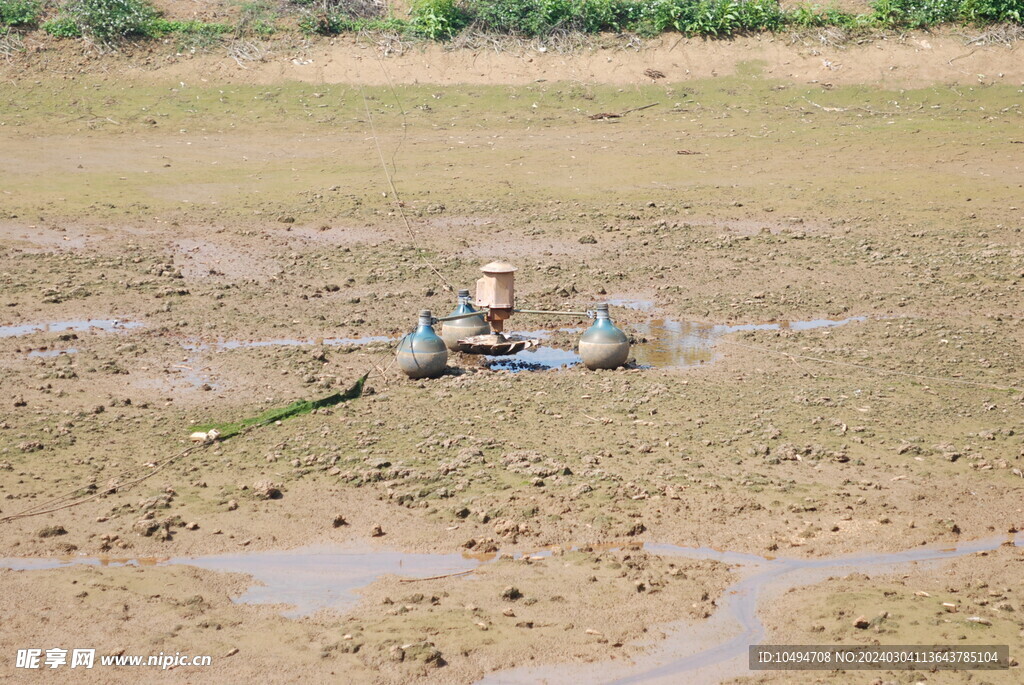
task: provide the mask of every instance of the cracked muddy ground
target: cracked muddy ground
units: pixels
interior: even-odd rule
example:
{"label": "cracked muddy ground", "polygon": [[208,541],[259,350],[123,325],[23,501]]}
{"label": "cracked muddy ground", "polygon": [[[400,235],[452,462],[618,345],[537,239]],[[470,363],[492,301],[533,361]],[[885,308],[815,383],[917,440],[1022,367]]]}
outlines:
{"label": "cracked muddy ground", "polygon": [[[511,554],[468,575],[406,584],[389,574],[361,589],[359,603],[289,619],[286,607],[233,603],[250,585],[245,576],[179,565],[75,567],[0,573],[0,598],[11,610],[1,643],[6,670],[16,648],[79,637],[107,651],[213,653],[214,670],[180,669],[164,675],[171,681],[256,676],[377,682],[467,682],[514,666],[635,658],[673,620],[706,621],[740,570],[722,562],[673,560],[636,546],[644,541],[802,559],[943,545],[1008,533],[1022,526],[1024,182],[1020,83],[937,85],[904,90],[775,79],[758,64],[744,64],[728,77],[622,87],[564,80],[520,85],[417,85],[375,86],[164,79],[159,70],[122,79],[93,70],[73,81],[35,76],[16,81],[19,97],[0,102],[1,357],[0,516],[10,516],[87,484],[98,497],[76,507],[1,524],[0,557],[155,559],[344,544],[475,557]],[[469,287],[492,258],[514,262],[521,306],[579,310],[610,299],[614,320],[641,345],[670,328],[849,319],[832,327],[780,326],[722,333],[697,354],[667,345],[629,370],[491,370],[477,357],[454,354],[442,379],[410,382],[391,366],[390,342],[411,329],[420,308],[447,314],[455,301],[430,266],[456,287]],[[774,642],[955,642],[961,636],[1022,646],[1018,548],[956,561],[951,590],[940,565],[865,582],[846,575],[772,600],[762,617]],[[136,486],[102,494],[188,447],[193,425],[244,417],[346,388],[371,369],[364,397],[193,451]],[[512,330],[550,332],[543,345],[571,353],[584,320],[520,317]],[[363,97],[415,233],[404,230],[378,162]],[[967,626],[941,606],[957,591],[986,622]],[[652,103],[657,106],[613,120],[588,117]],[[573,551],[518,561],[555,545]],[[1016,683],[1013,669],[990,680]],[[871,629],[849,627],[863,613]]]}

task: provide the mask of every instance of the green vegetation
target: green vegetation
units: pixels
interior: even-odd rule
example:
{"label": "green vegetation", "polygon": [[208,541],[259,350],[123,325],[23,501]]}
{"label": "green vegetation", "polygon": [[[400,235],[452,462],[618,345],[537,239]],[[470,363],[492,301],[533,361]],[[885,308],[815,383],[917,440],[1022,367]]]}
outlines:
{"label": "green vegetation", "polygon": [[978,23],[1002,23],[1007,22],[1024,23],[1024,0],[964,0],[960,7],[961,19]]}
{"label": "green vegetation", "polygon": [[82,33],[74,19],[68,16],[64,15],[55,18],[44,23],[42,27],[45,32],[57,38],[78,38],[82,37]]}
{"label": "green vegetation", "polygon": [[225,36],[235,30],[232,26],[218,23],[210,23],[196,20],[184,21],[173,21],[160,18],[153,20],[148,29],[148,35],[153,37],[168,35],[173,35],[177,37],[177,49],[181,51],[192,50],[205,50],[219,44]]}
{"label": "green vegetation", "polygon": [[233,31],[232,27],[226,24],[210,23],[195,20],[185,21],[174,21],[156,17],[148,26],[146,35],[157,36],[171,33],[188,34],[224,34]]}
{"label": "green vegetation", "polygon": [[884,26],[893,27],[924,28],[932,25],[954,21],[960,17],[962,0],[875,0],[871,6],[873,10],[872,16],[876,22]]}
{"label": "green vegetation", "polygon": [[[784,9],[777,0],[412,0],[407,20],[385,13],[386,5],[372,0],[292,0],[291,4],[301,11],[298,27],[305,33],[327,35],[360,32],[385,32],[434,40],[448,40],[468,28],[491,33],[530,38],[565,33],[633,32],[647,37],[673,31],[690,36],[723,37],[767,31],[833,26],[849,29],[920,29],[953,22],[977,24],[1024,21],[1024,0],[873,0],[870,13],[856,15],[833,8],[804,5]],[[86,36],[104,43],[176,33],[212,43],[233,30],[236,35],[269,36],[278,30],[276,8],[269,0],[245,0],[237,26],[162,19],[148,0],[68,0],[42,28],[55,37],[68,38]],[[0,0],[0,25],[15,26],[37,24],[42,11],[40,0]]]}
{"label": "green vegetation", "polygon": [[577,31],[586,33],[631,31],[642,35],[654,35],[669,31],[692,36],[723,37],[747,33],[782,30],[791,27],[839,26],[845,28],[923,28],[951,22],[977,23],[1020,22],[1024,16],[1024,0],[874,0],[871,14],[855,15],[837,9],[806,5],[784,10],[777,0],[472,0],[466,5],[465,12],[473,24],[487,31],[528,37],[549,35],[561,31]]}
{"label": "green vegetation", "polygon": [[72,0],[61,7],[61,13],[43,24],[42,29],[56,38],[77,38],[85,36],[106,44],[133,38],[153,38],[171,34],[187,36],[191,41],[201,43],[210,41],[233,30],[231,26],[194,20],[186,21],[170,20],[160,17],[154,7],[145,0]]}
{"label": "green vegetation", "polygon": [[296,416],[309,413],[317,409],[330,407],[344,402],[359,398],[362,394],[363,389],[368,373],[360,378],[347,390],[314,400],[299,400],[285,407],[268,410],[256,416],[233,422],[219,423],[213,423],[195,427],[196,431],[208,432],[212,430],[217,430],[219,434],[218,439],[225,440],[237,435],[248,428],[264,426]]}
{"label": "green vegetation", "polygon": [[242,3],[240,7],[241,12],[235,32],[240,35],[254,35],[264,37],[274,34],[277,29],[277,14],[273,5],[266,0],[256,0]]}
{"label": "green vegetation", "polygon": [[434,40],[446,40],[460,32],[468,23],[468,14],[452,0],[414,0],[410,10],[410,25],[413,32],[423,37]]}
{"label": "green vegetation", "polygon": [[998,22],[1014,22],[1021,23],[1024,18],[1024,0],[876,0],[872,4],[873,13],[870,18],[878,25],[895,28],[924,28],[945,23],[959,22],[980,24]]}
{"label": "green vegetation", "polygon": [[638,27],[641,33],[660,33],[666,31],[676,31],[687,35],[724,36],[757,31],[773,31],[784,27],[788,22],[786,13],[775,0],[666,0],[655,0],[640,10],[642,24]]}
{"label": "green vegetation", "polygon": [[64,6],[64,10],[73,20],[82,34],[103,43],[109,43],[131,37],[148,37],[153,35],[152,28],[153,21],[157,18],[157,11],[145,0],[72,0]]}
{"label": "green vegetation", "polygon": [[441,40],[449,39],[467,27],[493,33],[525,37],[543,37],[558,33],[632,32],[649,36],[671,31],[691,36],[725,37],[758,32],[829,26],[848,28],[924,28],[951,22],[976,23],[1021,22],[1024,15],[1024,0],[874,0],[870,14],[855,15],[838,9],[806,5],[784,10],[777,0],[464,0],[417,0],[412,3],[408,22],[395,18],[355,16],[347,3],[319,4],[318,9],[309,13],[300,25],[305,32],[327,34],[366,30],[383,30]]}
{"label": "green vegetation", "polygon": [[0,26],[24,26],[36,24],[41,16],[42,4],[37,0],[0,0]]}
{"label": "green vegetation", "polygon": [[333,35],[344,33],[356,33],[364,31],[376,32],[411,33],[409,22],[396,18],[365,18],[348,16],[346,12],[338,12],[316,13],[308,14],[300,20],[299,26],[303,32],[312,34]]}

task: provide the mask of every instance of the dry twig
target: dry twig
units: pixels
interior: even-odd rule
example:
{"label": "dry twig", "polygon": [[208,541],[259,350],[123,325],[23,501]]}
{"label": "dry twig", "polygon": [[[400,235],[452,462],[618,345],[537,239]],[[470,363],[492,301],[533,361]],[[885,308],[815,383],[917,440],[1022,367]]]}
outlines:
{"label": "dry twig", "polygon": [[434,580],[442,579],[465,575],[476,572],[476,568],[463,571],[441,575],[424,578],[405,578],[399,579],[399,582],[404,583],[409,583]]}

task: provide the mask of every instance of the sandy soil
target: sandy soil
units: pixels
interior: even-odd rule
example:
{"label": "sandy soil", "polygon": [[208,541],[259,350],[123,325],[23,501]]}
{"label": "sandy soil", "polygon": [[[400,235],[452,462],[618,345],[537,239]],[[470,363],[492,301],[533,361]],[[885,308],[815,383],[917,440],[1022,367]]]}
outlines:
{"label": "sandy soil", "polygon": [[[897,683],[929,682],[934,683],[961,683],[966,682],[1019,683],[1019,647],[1024,630],[1020,609],[1020,567],[1024,557],[1019,548],[1002,547],[995,552],[973,555],[941,565],[907,569],[897,575],[856,573],[790,592],[773,602],[765,612],[767,623],[775,627],[764,643],[789,644],[897,645],[918,644],[987,644],[1010,645],[1013,667],[1008,671],[949,672],[891,671],[879,673],[860,672],[870,680],[880,674],[882,681]],[[783,672],[759,677],[736,679],[736,683],[791,683],[795,673]],[[851,673],[821,672],[806,676],[808,682],[851,682]]]}
{"label": "sandy soil", "polygon": [[[23,557],[110,554],[144,557],[274,549],[366,539],[407,550],[451,552],[483,546],[521,553],[561,545],[640,540],[809,557],[975,539],[1024,525],[1019,495],[1024,468],[1021,285],[1024,278],[1021,66],[1016,47],[967,48],[959,37],[942,33],[845,48],[839,62],[816,48],[755,39],[564,55],[499,55],[411,51],[382,61],[394,88],[367,47],[344,42],[305,46],[314,62],[296,66],[284,53],[246,70],[221,56],[83,56],[49,45],[0,70],[19,97],[0,100],[0,326],[114,318],[142,325],[118,330],[44,330],[0,339],[0,516],[9,516],[89,482],[100,493],[184,449],[194,424],[235,419],[346,387],[368,369],[373,392],[356,401],[197,450],[140,484],[55,513],[1,523],[0,555]],[[214,661],[218,680],[283,671],[282,679],[317,679],[332,671],[363,682],[470,682],[486,672],[528,663],[624,655],[644,629],[676,618],[700,621],[730,577],[718,564],[694,567],[691,583],[673,581],[666,560],[643,553],[636,569],[614,551],[528,565],[502,561],[477,580],[448,579],[417,590],[440,605],[401,600],[396,579],[379,580],[353,612],[290,621],[270,608],[232,604],[247,581],[175,566],[0,573],[0,592],[18,630],[4,632],[4,670],[20,645],[82,634],[111,651],[241,651]],[[715,363],[683,369],[503,373],[457,355],[442,379],[413,383],[391,369],[388,344],[217,348],[217,342],[400,336],[423,307],[446,313],[454,301],[430,266],[457,288],[472,285],[479,265],[495,257],[516,262],[520,301],[541,308],[584,308],[610,295],[654,301],[651,310],[616,309],[616,322],[631,332],[653,318],[742,323],[864,316],[865,321],[827,330],[739,332],[720,342]],[[843,601],[858,585],[847,579],[800,591],[800,600],[839,641],[847,618],[826,621]],[[511,583],[540,601],[505,625],[498,594]],[[377,158],[374,131],[412,223],[412,236],[400,221]],[[995,578],[1012,570],[1008,551],[955,566]],[[806,628],[769,607],[767,624],[788,640]],[[658,594],[637,593],[634,582],[669,578]],[[350,654],[342,638],[355,620],[362,649]],[[574,587],[573,614],[550,598]],[[658,103],[614,120],[588,116]],[[613,623],[614,608],[635,604],[631,618]],[[406,659],[391,647],[428,643]],[[647,65],[667,74],[654,82],[641,74]],[[553,343],[571,349],[575,335],[562,333]],[[597,625],[608,643],[580,630]],[[263,499],[268,481],[283,496]]]}

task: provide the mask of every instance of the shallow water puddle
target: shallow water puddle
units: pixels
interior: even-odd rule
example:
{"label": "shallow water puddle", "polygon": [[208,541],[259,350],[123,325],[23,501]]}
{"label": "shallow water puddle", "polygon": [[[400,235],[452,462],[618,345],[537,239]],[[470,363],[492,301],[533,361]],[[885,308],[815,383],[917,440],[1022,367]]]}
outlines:
{"label": "shallow water puddle", "polygon": [[[714,347],[720,337],[736,332],[770,330],[783,330],[802,331],[841,326],[849,323],[865,321],[867,317],[853,317],[840,320],[819,319],[800,321],[737,325],[713,325],[665,319],[656,319],[631,326],[645,341],[633,345],[630,353],[639,367],[668,368],[681,368],[711,362],[714,357]],[[540,370],[569,367],[581,363],[581,358],[574,352],[542,345],[509,356],[490,357],[490,369],[511,371]],[[541,331],[517,333],[526,337],[544,338],[551,336]],[[584,329],[559,329],[565,332],[576,332]]]}
{"label": "shallow water puddle", "polygon": [[392,574],[414,578],[422,578],[470,570],[477,567],[482,561],[457,554],[413,554],[384,549],[351,546],[301,548],[296,550],[189,557],[151,558],[77,557],[50,559],[0,559],[0,568],[19,570],[38,570],[58,568],[76,564],[99,566],[126,566],[187,565],[219,572],[233,572],[251,575],[257,583],[234,601],[255,604],[286,604],[292,607],[281,614],[292,618],[311,614],[320,609],[344,610],[356,604],[359,598],[355,591],[370,584],[382,576]]}
{"label": "shallow water puddle", "polygon": [[[963,543],[953,548],[917,548],[900,552],[808,559],[767,558],[752,554],[655,543],[636,543],[622,546],[644,549],[656,555],[719,561],[749,571],[742,579],[725,589],[715,614],[707,621],[696,623],[681,621],[665,627],[668,637],[660,642],[649,642],[650,652],[632,663],[611,662],[587,665],[562,665],[524,668],[490,674],[481,684],[611,682],[615,683],[676,682],[685,674],[687,682],[715,682],[722,678],[746,674],[747,647],[764,639],[766,631],[757,614],[758,601],[767,593],[778,595],[792,588],[819,582],[839,571],[888,572],[906,564],[939,561],[995,549],[1005,543],[1024,548],[1024,533],[1012,537],[996,537]],[[74,557],[61,559],[19,558],[0,559],[0,568],[29,571],[59,568],[74,564],[101,566],[133,565],[141,567],[176,564],[193,566],[219,572],[235,572],[251,575],[256,582],[235,601],[245,603],[291,605],[282,615],[296,618],[323,609],[345,610],[358,602],[357,590],[388,574],[416,578],[426,578],[475,569],[493,559],[456,554],[409,554],[391,550],[350,545],[210,556],[159,558]]]}
{"label": "shallow water puddle", "polygon": [[489,357],[488,367],[494,370],[522,371],[529,370],[547,370],[572,366],[581,363],[581,357],[575,352],[547,346],[537,346],[509,356]]}
{"label": "shallow water puddle", "polygon": [[[631,327],[645,340],[633,345],[631,352],[637,368],[682,368],[712,362],[717,339],[732,333],[759,330],[784,330],[801,331],[840,326],[848,323],[866,321],[866,316],[838,320],[818,319],[803,321],[734,325],[713,325],[666,319],[654,319]],[[265,340],[222,340],[214,342],[181,342],[182,349],[192,352],[222,351],[284,346],[361,346],[395,341],[388,336],[365,336],[356,338],[333,338],[311,339],[284,338]],[[539,371],[571,367],[582,363],[576,352],[546,345],[540,345],[512,355],[487,357],[488,365],[492,370],[523,371]],[[114,331],[138,328],[144,325],[140,322],[105,319],[78,320],[0,327],[0,337],[12,337],[36,332],[85,331],[91,330]],[[514,334],[529,338],[547,339],[557,332],[581,333],[585,328],[560,328],[556,330],[521,331]],[[653,308],[653,301],[644,300],[611,299],[609,303],[618,306],[647,311]],[[78,353],[77,348],[35,350],[28,353],[28,357],[45,358]],[[211,382],[205,376],[194,374],[185,379],[187,383],[197,387]]]}
{"label": "shallow water puddle", "polygon": [[57,357],[61,355],[70,355],[77,354],[77,348],[66,348],[64,349],[42,349],[30,351],[27,356],[30,358],[50,358]]}
{"label": "shallow water puddle", "polygon": [[733,325],[712,325],[664,319],[656,319],[634,326],[637,333],[648,340],[633,346],[633,353],[638,364],[660,368],[676,368],[697,365],[713,361],[715,343],[722,336],[738,332],[780,330],[803,331],[841,326],[846,324],[865,321],[867,317],[853,317],[839,320],[819,319],[800,321],[788,321],[773,323]]}
{"label": "shallow water puddle", "polygon": [[56,321],[30,324],[23,324],[7,326],[0,326],[0,338],[15,337],[40,332],[62,332],[66,331],[83,332],[94,330],[109,332],[139,328],[145,326],[142,322],[113,319],[87,319],[83,320]]}
{"label": "shallow water puddle", "polygon": [[263,585],[251,586],[237,601],[256,604],[289,604],[295,608],[282,612],[287,618],[308,615],[320,609],[343,610],[356,604],[359,598],[355,591],[370,584],[383,575],[393,574],[413,578],[422,578],[473,569],[480,562],[457,555],[409,554],[391,550],[320,548],[307,548],[293,551],[170,559],[168,563],[184,564],[216,571],[227,571],[250,574]]}
{"label": "shallow water puddle", "polygon": [[664,627],[667,637],[659,642],[646,642],[651,651],[631,663],[604,662],[588,665],[561,665],[521,668],[491,674],[479,681],[479,685],[502,685],[543,682],[548,685],[596,682],[623,685],[630,683],[715,683],[740,676],[757,675],[747,669],[748,646],[764,640],[766,631],[757,614],[759,601],[766,594],[778,596],[792,588],[818,583],[839,572],[891,572],[904,565],[939,561],[995,549],[1005,543],[1024,548],[1024,535],[996,537],[963,543],[953,548],[917,548],[900,552],[813,559],[764,558],[756,555],[647,543],[643,549],[658,555],[715,560],[748,568],[752,573],[725,589],[715,614],[703,623],[677,622]]}

